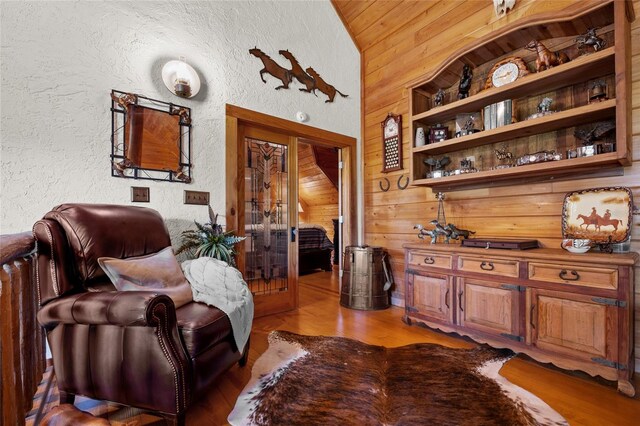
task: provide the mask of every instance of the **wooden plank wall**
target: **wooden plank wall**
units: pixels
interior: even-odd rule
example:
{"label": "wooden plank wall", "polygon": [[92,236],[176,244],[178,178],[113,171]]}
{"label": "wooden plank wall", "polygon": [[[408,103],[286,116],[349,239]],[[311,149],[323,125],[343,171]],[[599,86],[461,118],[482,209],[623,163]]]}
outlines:
{"label": "wooden plank wall", "polygon": [[[404,297],[404,268],[402,244],[416,240],[416,233],[412,228],[415,223],[425,224],[437,216],[437,203],[430,189],[411,187],[401,191],[394,185],[401,173],[408,174],[410,144],[407,83],[426,74],[437,66],[455,50],[504,25],[534,14],[559,11],[597,0],[518,0],[514,9],[505,18],[497,19],[490,1],[404,1],[392,2],[384,1],[350,2],[334,0],[335,6],[362,53],[363,72],[365,244],[385,246],[392,256],[395,285],[392,296],[394,304],[402,305]],[[624,176],[473,190],[447,193],[445,205],[447,219],[462,228],[475,230],[480,237],[518,237],[539,239],[546,247],[558,247],[561,240],[561,208],[565,192],[593,187],[623,185],[633,188],[636,204],[640,206],[640,18],[631,25],[633,104],[632,123],[634,164],[624,170]],[[404,171],[382,175],[380,124],[389,112],[403,114],[404,154]],[[636,356],[640,356],[640,268],[636,268],[635,279],[636,305]],[[634,216],[632,250],[640,252],[640,216]],[[382,192],[377,184],[384,175],[392,181],[391,191]],[[640,0],[633,0],[636,15],[640,13]],[[635,364],[640,367],[640,357]]]}
{"label": "wooden plank wall", "polygon": [[327,231],[328,236],[333,242],[333,224],[332,219],[338,218],[338,192],[336,188],[316,164],[310,144],[300,143],[298,152],[299,166],[299,199],[304,211],[298,218],[303,223],[322,225]]}

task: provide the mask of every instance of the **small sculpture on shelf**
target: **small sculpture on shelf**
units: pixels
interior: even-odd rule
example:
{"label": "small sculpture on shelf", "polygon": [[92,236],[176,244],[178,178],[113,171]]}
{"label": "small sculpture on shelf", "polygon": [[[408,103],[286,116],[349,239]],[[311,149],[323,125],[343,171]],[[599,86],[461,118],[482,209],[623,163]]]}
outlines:
{"label": "small sculpture on shelf", "polygon": [[551,111],[550,109],[552,102],[553,104],[553,99],[549,97],[546,97],[542,99],[542,101],[537,105],[538,112],[533,114],[526,118],[529,119],[533,119],[545,116],[557,112],[555,111]]}
{"label": "small sculpture on shelf", "polygon": [[562,52],[552,52],[548,49],[540,42],[536,40],[532,40],[525,48],[531,51],[537,52],[536,67],[536,72],[540,72],[544,70],[549,69],[555,66],[569,62],[568,56]]}
{"label": "small sculpture on shelf", "polygon": [[456,130],[455,137],[460,137],[468,135],[482,131],[477,128],[476,124],[482,124],[480,123],[476,123],[476,114],[464,113],[466,114],[458,114],[456,117]]}
{"label": "small sculpture on shelf", "polygon": [[440,106],[444,105],[444,101],[445,93],[443,89],[441,87],[434,96],[434,106]]}
{"label": "small sculpture on shelf", "polygon": [[440,158],[430,157],[424,160],[424,163],[430,167],[430,171],[427,174],[427,178],[439,178],[445,176],[444,167],[450,163],[451,161],[448,155]]}
{"label": "small sculpture on shelf", "polygon": [[575,131],[574,135],[576,138],[581,140],[584,146],[591,145],[605,137],[608,134],[615,129],[615,122],[612,120],[596,124],[591,130],[586,130],[580,129]]}
{"label": "small sculpture on shelf", "polygon": [[588,102],[590,103],[595,102],[599,102],[603,101],[608,100],[607,91],[607,86],[604,80],[597,80],[592,82],[589,86],[588,93]]}
{"label": "small sculpture on shelf", "polygon": [[550,110],[550,106],[553,101],[553,99],[549,97],[544,97],[538,106],[538,111],[541,113],[547,113],[551,112]]}
{"label": "small sculpture on shelf", "polygon": [[585,34],[578,36],[575,40],[578,50],[582,51],[588,46],[592,46],[595,52],[596,52],[606,47],[606,40],[603,39],[597,36],[597,32],[598,28],[589,28]]}
{"label": "small sculpture on shelf", "polygon": [[472,231],[458,228],[453,224],[450,223],[445,226],[445,230],[451,231],[450,232],[450,238],[457,240],[461,238],[465,239],[469,238],[471,234],[475,234],[475,231]]}
{"label": "small sculpture on shelf", "polygon": [[503,143],[500,148],[494,150],[497,159],[502,163],[494,167],[494,169],[498,169],[509,168],[513,166],[512,162],[513,156],[512,152],[508,151],[508,147],[506,143]]}
{"label": "small sculpture on shelf", "polygon": [[460,161],[460,169],[455,171],[455,174],[463,174],[474,173],[478,171],[474,166],[473,161],[471,158],[465,158]]}
{"label": "small sculpture on shelf", "polygon": [[459,84],[458,91],[458,99],[463,99],[468,97],[471,86],[472,79],[473,77],[473,73],[469,65],[465,64],[463,67],[462,74]]}

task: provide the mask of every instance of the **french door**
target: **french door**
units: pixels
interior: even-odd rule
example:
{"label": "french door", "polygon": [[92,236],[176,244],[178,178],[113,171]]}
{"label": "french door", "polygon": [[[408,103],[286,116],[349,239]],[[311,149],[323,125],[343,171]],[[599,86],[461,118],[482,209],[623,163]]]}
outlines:
{"label": "french door", "polygon": [[291,310],[297,307],[298,294],[297,281],[297,239],[298,217],[297,207],[298,191],[297,160],[297,138],[260,128],[243,125],[238,128],[241,149],[238,160],[238,165],[243,165],[239,175],[244,177],[238,182],[239,204],[239,233],[246,237],[241,255],[240,269],[254,297],[256,317]]}

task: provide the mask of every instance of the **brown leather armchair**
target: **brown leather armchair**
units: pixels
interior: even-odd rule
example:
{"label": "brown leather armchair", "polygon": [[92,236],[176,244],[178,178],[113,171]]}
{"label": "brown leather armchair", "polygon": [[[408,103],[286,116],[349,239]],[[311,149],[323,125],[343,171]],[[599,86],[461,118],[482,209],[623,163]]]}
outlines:
{"label": "brown leather armchair", "polygon": [[157,211],[146,208],[110,205],[65,204],[56,207],[34,225],[33,232],[37,242],[37,267],[36,275],[39,305],[38,321],[46,329],[62,404],[73,401],[76,394],[156,411],[173,423],[182,424],[187,407],[223,372],[237,362],[242,366],[246,363],[248,347],[242,355],[236,347],[228,317],[219,309],[192,301],[176,310],[172,300],[168,296],[136,291],[116,291],[96,260],[103,256],[121,258],[151,254],[171,245],[166,226]]}

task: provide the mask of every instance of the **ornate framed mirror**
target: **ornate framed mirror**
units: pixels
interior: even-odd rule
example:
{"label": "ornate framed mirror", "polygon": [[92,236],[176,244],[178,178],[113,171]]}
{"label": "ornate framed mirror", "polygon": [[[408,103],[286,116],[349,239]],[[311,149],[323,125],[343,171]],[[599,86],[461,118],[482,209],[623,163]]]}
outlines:
{"label": "ornate framed mirror", "polygon": [[191,138],[190,134],[191,122],[191,112],[190,108],[145,97],[141,95],[112,90],[111,95],[112,126],[111,149],[112,176],[125,178],[159,180],[187,183],[191,183]]}

